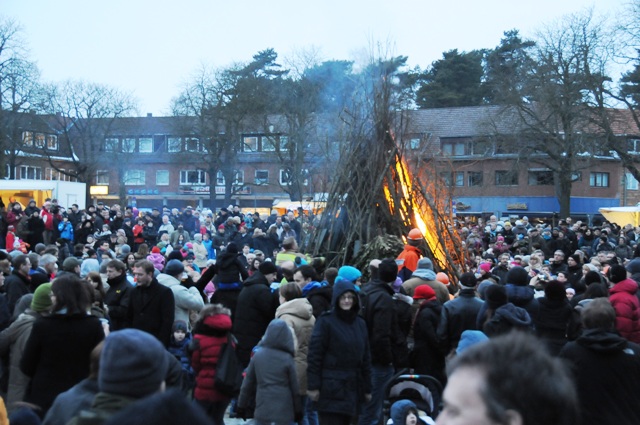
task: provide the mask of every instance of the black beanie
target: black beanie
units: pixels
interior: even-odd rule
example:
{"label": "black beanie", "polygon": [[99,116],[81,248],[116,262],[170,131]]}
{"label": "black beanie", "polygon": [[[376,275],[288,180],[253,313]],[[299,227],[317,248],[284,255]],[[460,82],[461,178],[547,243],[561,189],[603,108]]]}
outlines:
{"label": "black beanie", "polygon": [[529,284],[529,276],[527,272],[524,268],[519,266],[515,266],[509,270],[506,276],[506,284],[512,284],[518,286],[525,286]]}
{"label": "black beanie", "polygon": [[397,277],[398,268],[397,264],[394,259],[386,258],[381,261],[378,267],[379,274],[380,280],[386,283],[394,282]]}
{"label": "black beanie", "polygon": [[627,270],[622,266],[618,264],[617,264],[610,266],[609,273],[609,277],[610,281],[614,284],[626,279],[627,277]]}
{"label": "black beanie", "polygon": [[467,287],[474,288],[477,284],[477,279],[473,273],[469,272],[465,273],[463,273],[460,277],[459,282],[462,286]]}
{"label": "black beanie", "polygon": [[545,288],[545,298],[549,300],[559,300],[566,299],[566,290],[564,284],[556,280],[551,280],[553,281],[548,282]]}
{"label": "black beanie", "polygon": [[506,289],[503,285],[493,284],[486,289],[485,294],[485,300],[489,308],[494,310],[508,303],[508,299]]}

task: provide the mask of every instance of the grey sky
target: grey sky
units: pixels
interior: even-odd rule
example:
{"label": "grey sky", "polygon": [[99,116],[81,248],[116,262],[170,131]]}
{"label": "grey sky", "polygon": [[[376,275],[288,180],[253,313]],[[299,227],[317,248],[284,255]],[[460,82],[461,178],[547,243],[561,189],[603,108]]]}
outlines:
{"label": "grey sky", "polygon": [[224,1],[218,0],[184,0],[179,2],[163,0],[57,0],[0,0],[0,14],[13,18],[22,25],[33,59],[37,61],[44,80],[82,79],[114,86],[133,93],[139,100],[141,114],[168,115],[171,98],[177,95],[181,83],[203,63],[218,67],[248,61],[259,51],[273,46],[281,59],[312,46],[320,49],[322,59],[354,59],[373,43],[392,47],[390,54],[409,56],[409,64],[425,68],[445,51],[456,48],[462,51],[496,47],[505,30],[518,28],[524,36],[564,15],[593,6],[597,13],[611,13],[620,9],[625,0],[543,0],[529,1],[507,0],[465,0],[453,2],[426,0],[327,0],[323,1],[265,0]]}

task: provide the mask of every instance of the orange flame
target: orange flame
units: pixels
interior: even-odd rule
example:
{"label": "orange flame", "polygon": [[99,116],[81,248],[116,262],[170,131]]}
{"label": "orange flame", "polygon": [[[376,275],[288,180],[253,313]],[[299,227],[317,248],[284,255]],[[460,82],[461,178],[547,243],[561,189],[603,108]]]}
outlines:
{"label": "orange flame", "polygon": [[[400,204],[397,209],[400,215],[402,220],[406,225],[418,228],[421,232],[435,260],[439,265],[441,270],[447,270],[447,259],[445,247],[440,239],[436,230],[438,226],[436,222],[439,212],[433,211],[430,205],[423,197],[419,190],[415,190],[413,183],[412,177],[409,172],[407,164],[397,153],[394,167],[395,175],[400,183],[400,188],[401,193]],[[385,196],[389,204],[392,215],[396,210],[388,183],[383,186]],[[444,210],[443,200],[433,197],[440,210]],[[417,200],[422,200],[422,202],[417,202]]]}

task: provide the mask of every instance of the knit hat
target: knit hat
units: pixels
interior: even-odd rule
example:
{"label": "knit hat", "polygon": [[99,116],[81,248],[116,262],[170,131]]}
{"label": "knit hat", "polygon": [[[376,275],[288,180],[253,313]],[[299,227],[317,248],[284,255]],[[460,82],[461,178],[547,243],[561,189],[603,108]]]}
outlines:
{"label": "knit hat", "polygon": [[479,269],[486,272],[486,273],[490,273],[491,269],[491,265],[492,264],[484,262],[486,263],[482,263],[479,265]]}
{"label": "knit hat", "polygon": [[616,264],[612,266],[611,265],[609,272],[609,278],[612,283],[617,283],[627,278],[627,271],[623,266]]}
{"label": "knit hat", "polygon": [[188,329],[187,324],[185,321],[181,320],[176,320],[173,325],[172,328],[172,332],[177,332],[175,331],[180,330],[186,333],[188,332]]}
{"label": "knit hat", "polygon": [[482,331],[474,330],[466,330],[462,332],[461,337],[456,350],[456,354],[460,354],[470,347],[488,340],[488,338]]}
{"label": "knit hat", "polygon": [[636,274],[640,273],[640,258],[638,258],[631,260],[626,266],[626,270],[632,274]]}
{"label": "knit hat", "polygon": [[51,295],[51,283],[43,283],[37,287],[34,293],[30,308],[37,312],[44,312],[50,310],[52,306]]}
{"label": "knit hat", "polygon": [[461,285],[465,287],[469,287],[474,288],[477,284],[477,280],[474,274],[470,272],[469,272],[461,274],[459,281]]}
{"label": "knit hat", "polygon": [[74,272],[76,267],[81,266],[81,261],[74,257],[69,257],[65,259],[63,263],[63,267],[62,267],[64,271],[73,272]]}
{"label": "knit hat", "polygon": [[100,358],[99,379],[98,385],[100,391],[118,395],[140,398],[158,391],[167,374],[168,368],[168,358],[164,346],[153,336],[143,331],[135,329],[126,329],[113,332],[106,338]]}
{"label": "knit hat", "polygon": [[397,279],[398,268],[397,264],[394,259],[386,258],[381,261],[379,267],[378,266],[380,280],[384,282],[389,283],[393,282]]}
{"label": "knit hat", "polygon": [[352,266],[346,265],[339,268],[338,272],[338,276],[339,276],[353,283],[362,276],[362,273],[356,268]]}
{"label": "knit hat", "polygon": [[479,295],[480,298],[484,300],[485,299],[486,291],[489,287],[495,284],[491,279],[486,279],[481,282],[478,286],[477,291]]}
{"label": "knit hat", "polygon": [[160,248],[156,246],[154,246],[151,251],[152,253],[159,254],[161,253]]}
{"label": "knit hat", "polygon": [[488,307],[494,310],[503,305],[507,304],[508,300],[506,289],[503,285],[491,284],[485,291],[485,300]]}
{"label": "knit hat", "polygon": [[120,246],[120,251],[121,255],[125,256],[129,254],[131,251],[131,249],[129,245],[128,244],[124,244]]}
{"label": "knit hat", "polygon": [[432,262],[431,259],[427,258],[422,258],[418,261],[417,265],[417,269],[425,269],[434,270],[434,267]]}
{"label": "knit hat", "polygon": [[278,272],[277,268],[273,262],[269,261],[264,261],[266,262],[261,263],[259,267],[259,271],[264,275]]}
{"label": "knit hat", "polygon": [[582,262],[580,255],[576,254],[574,254],[570,256],[577,264],[581,264]]}
{"label": "knit hat", "polygon": [[225,225],[224,224],[220,224],[218,227],[218,230],[223,230],[225,229]]}
{"label": "knit hat", "polygon": [[416,287],[414,291],[413,299],[417,299],[432,300],[436,298],[435,290],[428,285],[424,284]]}
{"label": "knit hat", "polygon": [[184,270],[184,266],[181,261],[177,260],[178,259],[173,259],[168,262],[165,267],[163,273],[173,276],[175,276],[180,274],[185,271]]}
{"label": "knit hat", "polygon": [[510,269],[507,274],[505,278],[507,284],[512,284],[518,286],[525,286],[529,284],[529,276],[526,270],[522,267],[517,266]]}

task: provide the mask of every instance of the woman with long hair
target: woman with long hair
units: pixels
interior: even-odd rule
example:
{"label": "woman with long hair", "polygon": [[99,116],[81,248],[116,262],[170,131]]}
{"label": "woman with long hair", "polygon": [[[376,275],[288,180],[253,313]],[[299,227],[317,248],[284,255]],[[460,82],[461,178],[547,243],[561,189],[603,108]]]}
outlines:
{"label": "woman with long hair", "polygon": [[90,353],[97,344],[104,339],[104,331],[99,319],[88,314],[91,307],[89,285],[74,274],[67,273],[55,278],[52,284],[52,315],[37,319],[34,324],[20,363],[21,371],[32,379],[24,401],[40,406],[39,414],[44,416],[57,395],[67,390],[88,376],[90,371]]}

